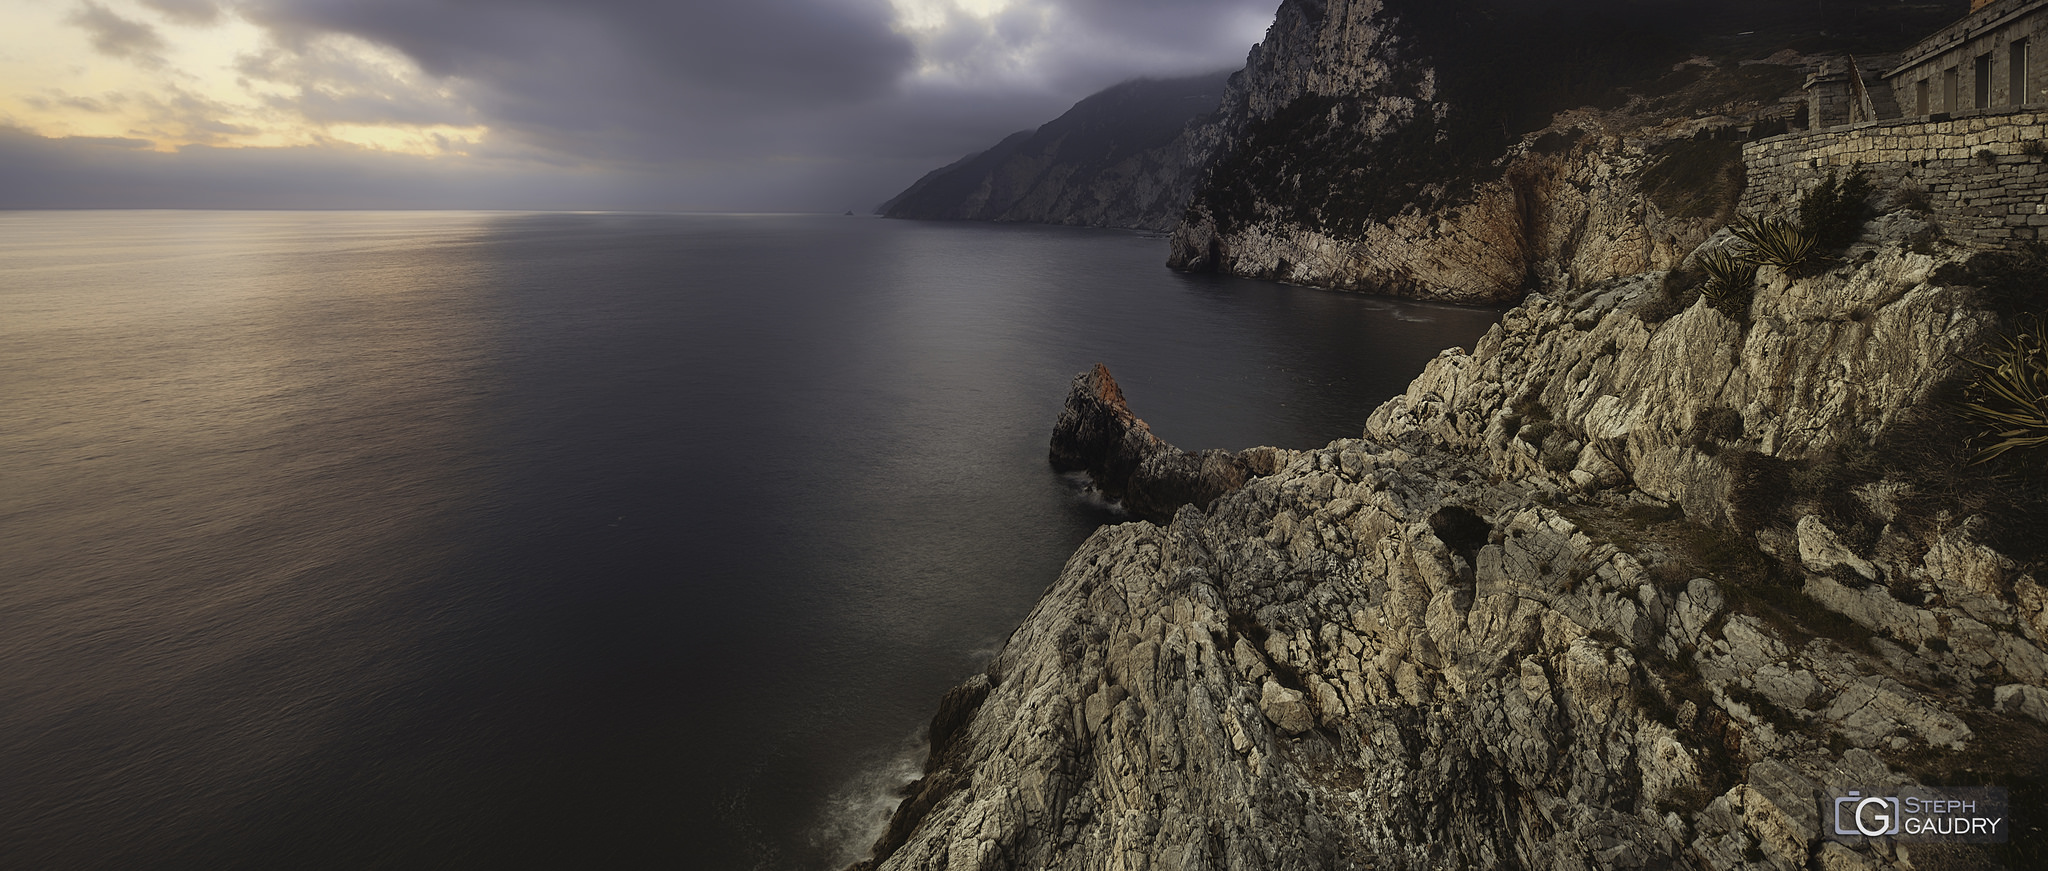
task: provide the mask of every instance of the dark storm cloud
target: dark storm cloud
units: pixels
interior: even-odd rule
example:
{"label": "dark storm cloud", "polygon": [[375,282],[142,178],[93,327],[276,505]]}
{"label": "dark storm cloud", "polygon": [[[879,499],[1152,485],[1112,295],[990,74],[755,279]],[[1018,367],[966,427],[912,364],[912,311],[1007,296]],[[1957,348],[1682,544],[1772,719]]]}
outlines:
{"label": "dark storm cloud", "polygon": [[85,30],[88,34],[95,50],[110,57],[130,60],[148,66],[159,66],[163,63],[160,54],[166,44],[151,25],[124,18],[105,7],[87,0],[67,18],[68,22]]}
{"label": "dark storm cloud", "polygon": [[[1239,64],[1257,36],[1244,23],[1269,21],[1277,0],[1044,0],[1018,3],[992,21],[955,14],[943,31],[914,40],[896,28],[897,11],[885,0],[766,0],[748,3],[656,2],[649,0],[540,0],[490,5],[450,0],[261,0],[253,15],[286,37],[339,32],[397,48],[431,74],[454,77],[494,131],[534,148],[635,165],[680,158],[832,156],[875,150],[887,142],[921,160],[945,162],[1009,133],[1044,122],[1087,94],[1130,77],[1200,72]],[[963,71],[956,85],[918,81],[911,75],[924,64]]]}
{"label": "dark storm cloud", "polygon": [[927,46],[937,62],[969,68],[1021,50],[1029,52],[1030,61],[1050,86],[1078,97],[1139,75],[1168,76],[1202,73],[1239,65],[1265,25],[1270,23],[1279,0],[1049,0],[1015,6],[1006,15],[984,23],[966,17],[956,20],[942,38]]}
{"label": "dark storm cloud", "polygon": [[521,71],[529,62],[556,73],[584,68],[609,87],[626,86],[655,103],[672,88],[713,89],[800,105],[874,95],[886,91],[915,60],[911,43],[892,29],[894,10],[885,0],[753,0],[749,2],[660,2],[656,0],[536,0],[486,5],[465,0],[260,0],[248,7],[249,15],[285,35],[343,32],[400,49],[431,74],[510,83],[536,78]]}
{"label": "dark storm cloud", "polygon": [[[663,2],[659,0],[267,0],[143,0],[170,20],[201,23],[213,9],[231,9],[271,32],[275,50],[244,57],[239,73],[286,91],[271,104],[320,123],[485,125],[491,130],[484,144],[464,149],[476,158],[636,181],[615,187],[620,206],[659,208],[866,208],[900,190],[924,172],[1047,121],[1096,90],[1136,76],[1203,72],[1240,65],[1279,0],[1019,0],[993,19],[954,13],[937,29],[906,29],[889,0],[756,0],[752,2]],[[425,89],[334,48],[333,36],[350,37],[402,53],[428,76]],[[93,13],[115,44],[150,52],[146,40]]]}

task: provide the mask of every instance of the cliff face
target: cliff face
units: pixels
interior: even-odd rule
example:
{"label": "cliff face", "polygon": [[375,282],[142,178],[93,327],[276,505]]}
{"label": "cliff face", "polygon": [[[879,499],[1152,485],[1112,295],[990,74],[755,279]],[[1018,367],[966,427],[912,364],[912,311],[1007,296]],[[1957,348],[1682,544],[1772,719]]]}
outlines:
{"label": "cliff face", "polygon": [[[889,216],[1053,223],[1172,230],[1171,266],[1411,297],[1483,304],[1511,302],[1532,291],[1566,295],[1593,283],[1673,264],[1727,218],[1741,187],[1735,154],[1740,140],[1783,130],[1808,67],[1838,52],[1896,51],[1960,13],[1939,5],[1856,0],[1810,5],[1763,0],[1283,0],[1265,38],[1224,87],[1212,79],[1121,86],[1085,101],[1059,120],[931,174],[882,209]],[[1159,110],[1159,95],[1182,94],[1201,107],[1177,114]]]}
{"label": "cliff face", "polygon": [[1037,129],[1015,134],[989,150],[930,173],[876,211],[897,218],[1023,222],[1165,230],[1174,226],[1192,193],[1200,160],[1191,154],[1183,132],[1192,123],[1215,112],[1228,72],[1171,80],[1141,80],[1121,84],[1083,100],[1059,118]]}
{"label": "cliff face", "polygon": [[1902,447],[1933,430],[1932,397],[1992,323],[1964,251],[1936,242],[1917,216],[1887,216],[1834,272],[1794,281],[1769,269],[1743,324],[1698,303],[1667,318],[1660,273],[1606,283],[1575,299],[1532,296],[1468,352],[1451,349],[1371,418],[1362,437],[1310,451],[1259,450],[1267,466],[1204,511],[1185,506],[1167,522],[1106,526],[1085,543],[986,671],[953,692],[934,724],[932,757],[870,864],[884,868],[1789,868],[1998,867],[2008,856],[1977,847],[1845,845],[1822,840],[1818,789],[1975,781],[2012,786],[2014,808],[2041,807],[2048,700],[2048,591],[1991,543],[1994,520],[1933,492]]}
{"label": "cliff face", "polygon": [[1669,143],[1702,135],[1733,136],[1792,111],[1777,104],[1799,81],[1789,70],[1759,92],[1753,72],[1706,62],[1678,77],[1672,66],[1690,56],[1673,27],[1694,4],[1676,3],[1649,11],[1640,4],[1573,2],[1435,4],[1394,0],[1283,3],[1279,19],[1232,88],[1225,114],[1212,130],[1214,162],[1173,237],[1172,265],[1324,286],[1471,303],[1509,302],[1534,289],[1563,293],[1583,284],[1669,265],[1703,239],[1715,214],[1685,214],[1644,195]]}

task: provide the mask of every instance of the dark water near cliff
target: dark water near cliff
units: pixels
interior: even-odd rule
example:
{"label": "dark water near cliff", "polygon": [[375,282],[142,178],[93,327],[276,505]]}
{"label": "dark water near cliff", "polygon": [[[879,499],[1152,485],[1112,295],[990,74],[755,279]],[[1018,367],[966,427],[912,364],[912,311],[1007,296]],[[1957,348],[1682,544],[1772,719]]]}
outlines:
{"label": "dark water near cliff", "polygon": [[1494,314],[1168,272],[1163,241],[1129,234],[807,217],[468,213],[0,213],[0,868],[829,867],[872,836],[890,781],[915,764],[913,738],[945,688],[980,666],[1102,515],[1044,466],[1044,443],[1071,375],[1104,360],[1157,432],[1182,446],[1314,445],[1351,434],[1439,348],[1471,342]]}

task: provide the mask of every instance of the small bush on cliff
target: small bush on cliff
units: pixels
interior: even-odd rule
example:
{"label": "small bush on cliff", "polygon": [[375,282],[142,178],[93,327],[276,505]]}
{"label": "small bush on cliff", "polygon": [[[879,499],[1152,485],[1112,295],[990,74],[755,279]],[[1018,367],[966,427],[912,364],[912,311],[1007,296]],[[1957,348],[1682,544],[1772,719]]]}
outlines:
{"label": "small bush on cliff", "polygon": [[1697,450],[1710,456],[1717,454],[1725,444],[1739,441],[1745,434],[1744,422],[1740,412],[1728,405],[1719,405],[1696,415],[1687,432],[1687,441]]}
{"label": "small bush on cliff", "polygon": [[1831,169],[1826,179],[1801,197],[1799,204],[1799,229],[1813,240],[1815,249],[1824,254],[1832,254],[1843,250],[1857,238],[1863,225],[1870,215],[1870,199],[1874,190],[1871,182],[1860,166],[1855,166],[1845,175],[1839,176]]}
{"label": "small bush on cliff", "polygon": [[1980,252],[1963,263],[1951,263],[1936,270],[1930,281],[1940,285],[1972,285],[1978,289],[1981,304],[2005,321],[2024,321],[2036,312],[2044,295],[2048,295],[2048,245],[2035,242],[2009,250]]}
{"label": "small bush on cliff", "polygon": [[1681,267],[1666,272],[1656,294],[1644,294],[1644,299],[1635,305],[1633,311],[1643,323],[1654,326],[1666,321],[1689,308],[1700,295],[1700,285],[1704,280],[1704,275],[1699,272],[1685,269]]}
{"label": "small bush on cliff", "polygon": [[2030,452],[2048,443],[2048,324],[2036,317],[2031,323],[1992,342],[1983,357],[1966,361],[1976,370],[1974,378],[1965,389],[1965,398],[1957,407],[1964,418],[1982,428],[1975,463],[1993,460],[2009,451],[2023,449]]}
{"label": "small bush on cliff", "polygon": [[1722,463],[1730,472],[1731,485],[1728,500],[1731,520],[1739,531],[1750,533],[1780,521],[1782,512],[1794,496],[1790,485],[1792,466],[1787,460],[1750,450],[1738,450],[1721,453]]}
{"label": "small bush on cliff", "polygon": [[1796,275],[1816,249],[1815,239],[1810,233],[1781,218],[1744,217],[1730,228],[1740,243],[1734,256],[1751,263],[1772,266]]}
{"label": "small bush on cliff", "polygon": [[1701,256],[1698,263],[1707,277],[1700,287],[1701,293],[1712,307],[1731,320],[1745,323],[1753,294],[1752,288],[1757,272],[1757,264],[1731,255],[1727,248],[1720,248]]}

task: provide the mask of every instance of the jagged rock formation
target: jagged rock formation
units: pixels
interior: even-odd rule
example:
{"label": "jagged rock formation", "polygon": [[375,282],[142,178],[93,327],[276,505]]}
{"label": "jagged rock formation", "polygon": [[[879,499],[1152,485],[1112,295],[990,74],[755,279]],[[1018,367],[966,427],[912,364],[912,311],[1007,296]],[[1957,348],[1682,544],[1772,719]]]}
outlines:
{"label": "jagged rock formation", "polygon": [[1076,377],[1052,435],[1049,459],[1055,471],[1085,471],[1103,497],[1121,504],[1131,515],[1160,522],[1168,521],[1182,504],[1206,509],[1215,499],[1242,486],[1252,476],[1272,472],[1273,455],[1270,449],[1253,449],[1240,454],[1214,449],[1193,453],[1180,450],[1151,433],[1149,426],[1130,412],[1119,387],[1102,364]]}
{"label": "jagged rock formation", "polygon": [[[1698,303],[1664,319],[1660,274],[1612,282],[1571,300],[1533,296],[1469,351],[1450,350],[1372,417],[1362,437],[1307,451],[1266,450],[1276,467],[1202,509],[1183,507],[1167,522],[1105,526],[1085,543],[988,668],[948,696],[929,762],[869,868],[1866,868],[1999,867],[2002,855],[1971,846],[1847,846],[1822,840],[1817,789],[1985,778],[2014,787],[2014,807],[2040,807],[2048,704],[2048,591],[1985,538],[1986,517],[1933,509],[1910,475],[1875,472],[1845,495],[1822,484],[1776,492],[1753,471],[1817,479],[1857,444],[1888,444],[1917,425],[1938,386],[1994,319],[1969,285],[1968,252],[1931,241],[1912,214],[1891,216],[1833,272],[1795,281],[1769,271],[1743,323]],[[1101,378],[1082,377],[1104,408],[1121,409]],[[1091,423],[1097,443],[1134,438]]]}
{"label": "jagged rock formation", "polygon": [[1125,82],[1084,99],[1065,114],[1037,129],[1014,134],[992,148],[930,173],[876,210],[885,217],[1044,223],[1159,230],[1171,230],[1192,194],[1201,161],[1189,153],[1183,130],[1216,110],[1228,71],[1184,78]]}

